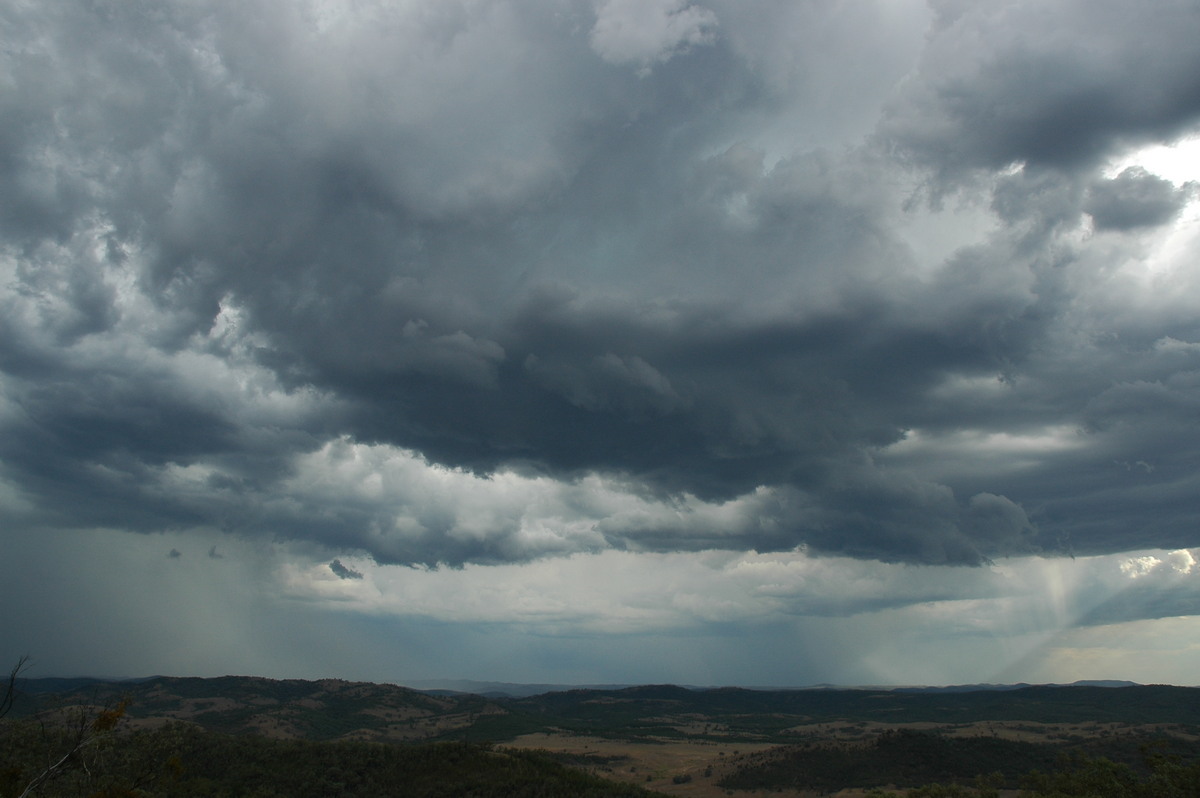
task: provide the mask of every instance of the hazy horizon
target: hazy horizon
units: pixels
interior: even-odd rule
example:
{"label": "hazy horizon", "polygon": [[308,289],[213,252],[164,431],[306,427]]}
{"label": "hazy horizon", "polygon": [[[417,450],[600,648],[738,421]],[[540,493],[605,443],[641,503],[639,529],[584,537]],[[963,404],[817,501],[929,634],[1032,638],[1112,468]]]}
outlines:
{"label": "hazy horizon", "polygon": [[[906,684],[849,684],[827,683],[793,684],[725,684],[633,683],[592,683],[516,682],[458,678],[452,677],[414,679],[403,681],[381,680],[354,680],[336,676],[314,677],[291,677],[286,675],[266,677],[245,673],[230,673],[211,676],[197,676],[182,673],[123,676],[84,674],[33,675],[23,670],[21,680],[90,681],[116,683],[125,682],[136,683],[161,678],[191,678],[210,679],[233,678],[264,679],[271,681],[298,681],[317,682],[327,680],[390,685],[423,691],[471,692],[475,689],[503,692],[503,688],[530,688],[518,692],[522,695],[534,695],[532,688],[545,688],[549,691],[564,690],[615,690],[662,685],[694,690],[741,689],[755,691],[848,690],[952,690],[976,688],[980,691],[1026,687],[1067,687],[1081,685],[1114,687],[1127,686],[1155,686],[1126,680],[1078,680],[1066,683],[1024,683]],[[1176,687],[1199,687],[1195,684],[1167,684]]]}
{"label": "hazy horizon", "polygon": [[0,663],[28,654],[43,672],[329,677],[396,683],[439,676],[522,683],[865,684],[1067,683],[1084,679],[1186,684],[1200,668],[1200,55],[1200,5],[1184,0],[1140,8],[1119,0],[869,0],[865,3],[708,0],[277,0],[117,3],[50,0],[0,8],[0,289],[0,603]]}

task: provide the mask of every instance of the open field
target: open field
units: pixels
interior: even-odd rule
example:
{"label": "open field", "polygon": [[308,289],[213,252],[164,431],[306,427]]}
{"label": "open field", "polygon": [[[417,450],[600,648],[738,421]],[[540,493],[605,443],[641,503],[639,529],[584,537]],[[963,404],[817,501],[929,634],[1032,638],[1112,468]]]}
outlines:
{"label": "open field", "polygon": [[[641,786],[668,794],[703,798],[726,795],[726,791],[715,784],[718,779],[732,771],[743,753],[769,750],[773,745],[765,743],[723,744],[704,741],[633,742],[557,733],[537,733],[522,736],[505,744],[506,747],[546,750],[556,754],[566,755],[565,761],[577,760],[577,765],[604,777]],[[687,782],[673,783],[674,777],[691,777]]]}

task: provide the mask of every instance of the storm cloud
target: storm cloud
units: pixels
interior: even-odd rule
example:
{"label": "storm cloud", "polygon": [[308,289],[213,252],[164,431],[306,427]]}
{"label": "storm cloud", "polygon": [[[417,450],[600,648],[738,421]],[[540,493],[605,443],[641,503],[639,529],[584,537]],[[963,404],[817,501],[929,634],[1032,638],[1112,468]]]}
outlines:
{"label": "storm cloud", "polygon": [[[859,13],[834,5],[597,2],[360,4],[352,8],[265,0],[237,5],[50,2],[6,8],[0,109],[0,512],[8,529],[207,530],[254,540],[291,540],[388,564],[464,567],[597,552],[802,551],[892,562],[976,565],[1008,556],[1094,554],[1199,545],[1200,284],[1193,263],[1195,227],[1177,229],[1195,189],[1134,166],[1108,175],[1113,159],[1193,134],[1200,122],[1200,13],[1183,1],[1142,13],[1121,2],[881,4]],[[1155,247],[1154,230],[1191,237],[1173,251]]]}

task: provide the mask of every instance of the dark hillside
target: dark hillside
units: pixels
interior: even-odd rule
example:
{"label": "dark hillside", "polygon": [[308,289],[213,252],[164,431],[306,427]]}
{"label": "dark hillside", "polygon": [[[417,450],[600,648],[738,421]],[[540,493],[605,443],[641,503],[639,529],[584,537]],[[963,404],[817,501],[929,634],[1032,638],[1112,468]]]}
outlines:
{"label": "dark hillside", "polygon": [[1055,686],[969,692],[917,692],[823,689],[799,690],[691,689],[670,685],[560,691],[519,699],[489,698],[468,694],[429,694],[394,685],[327,680],[309,681],[230,676],[212,679],[161,677],[135,682],[64,682],[31,679],[17,711],[26,713],[49,706],[79,703],[98,705],[128,696],[130,717],[183,720],[226,733],[252,733],[287,739],[348,739],[406,741],[449,739],[504,742],[526,733],[556,731],[618,739],[647,740],[705,739],[715,742],[743,741],[793,743],[821,734],[833,723],[880,728],[917,723],[952,726],[986,721],[1037,724],[1141,724],[1194,728],[1200,724],[1200,688],[1161,686]]}
{"label": "dark hillside", "polygon": [[997,785],[1013,789],[1021,786],[1032,771],[1054,772],[1065,762],[1099,757],[1127,768],[1132,774],[1148,775],[1148,756],[1166,757],[1175,762],[1190,763],[1200,758],[1196,744],[1168,738],[1095,739],[1063,744],[1033,743],[987,737],[955,738],[936,733],[900,730],[881,734],[866,743],[819,743],[781,747],[743,758],[736,770],[718,782],[725,788],[747,790],[775,790],[784,789],[834,791],[850,786],[867,788],[887,786],[914,787],[929,784],[970,784],[998,773]]}
{"label": "dark hillside", "polygon": [[323,740],[340,738],[403,741],[465,736],[464,732],[482,715],[505,712],[491,701],[478,696],[435,696],[393,685],[328,680],[312,681],[229,676],[211,679],[162,677],[136,682],[97,682],[55,693],[30,689],[18,709],[21,715],[51,707],[75,704],[103,705],[127,698],[129,718],[182,720],[224,733],[253,733],[276,738]]}
{"label": "dark hillside", "polygon": [[764,691],[733,688],[698,690],[658,686],[615,690],[575,690],[501,702],[506,708],[527,718],[530,724],[542,723],[582,731],[618,730],[631,734],[664,733],[664,716],[700,716],[729,730],[723,736],[743,734],[749,739],[786,739],[786,730],[800,724],[817,724],[841,721],[885,724],[926,723],[949,725],[987,720],[1038,723],[1073,723],[1200,724],[1200,688],[1161,686],[1102,687],[1084,686],[1028,687],[1007,691],[925,693],[878,690],[810,690]]}

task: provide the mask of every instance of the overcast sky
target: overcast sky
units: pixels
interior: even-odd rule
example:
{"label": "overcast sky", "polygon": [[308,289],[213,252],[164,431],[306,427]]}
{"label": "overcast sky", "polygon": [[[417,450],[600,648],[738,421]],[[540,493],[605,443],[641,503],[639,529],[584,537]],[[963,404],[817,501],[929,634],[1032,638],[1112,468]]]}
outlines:
{"label": "overcast sky", "polygon": [[0,657],[33,656],[33,675],[245,674],[396,681],[449,677],[510,681],[775,685],[1068,681],[1098,677],[1194,684],[1200,661],[1200,42],[1200,3],[1186,1],[738,0],[154,0],[0,0],[0,607]]}

